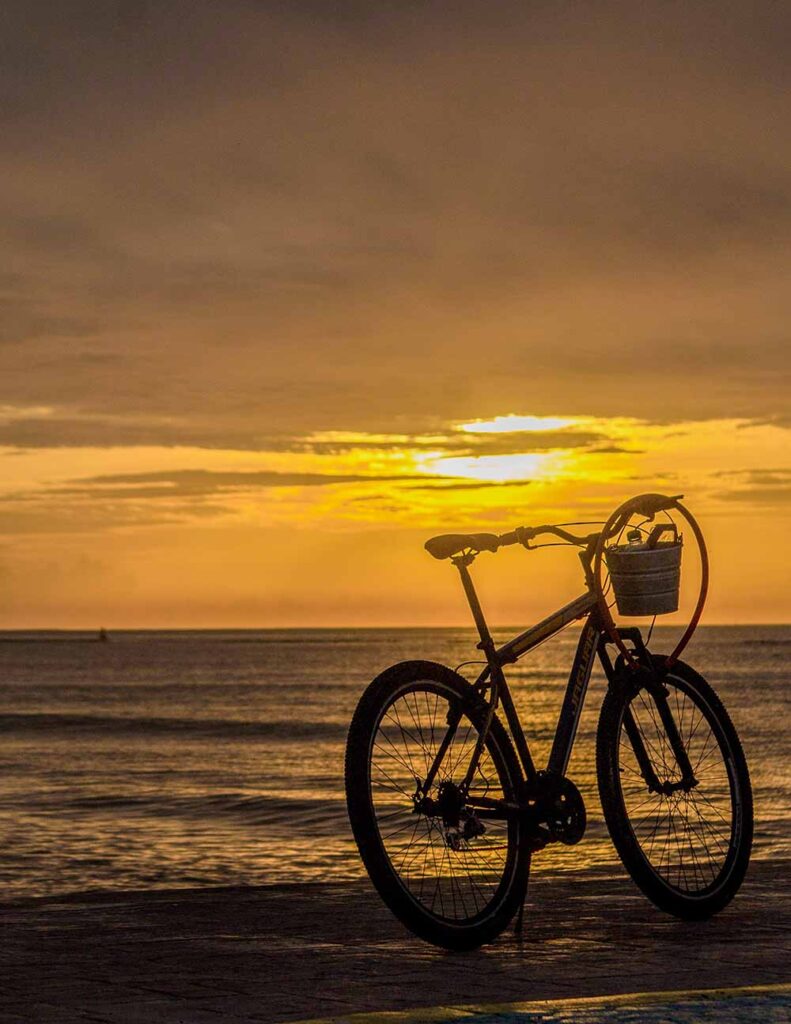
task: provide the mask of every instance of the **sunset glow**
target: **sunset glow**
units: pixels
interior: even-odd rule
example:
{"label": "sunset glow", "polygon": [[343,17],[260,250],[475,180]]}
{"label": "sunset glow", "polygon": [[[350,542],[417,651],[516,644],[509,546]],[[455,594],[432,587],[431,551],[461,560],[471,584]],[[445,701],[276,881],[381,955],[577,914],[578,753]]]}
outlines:
{"label": "sunset glow", "polygon": [[[789,473],[782,469],[787,433],[781,424],[727,419],[660,423],[622,418],[508,416],[487,421],[510,429],[468,430],[450,422],[426,435],[336,430],[280,437],[277,444],[258,450],[144,446],[7,448],[2,486],[2,515],[7,535],[17,539],[5,547],[6,577],[14,581],[13,609],[6,591],[6,614],[12,623],[28,624],[41,606],[42,620],[60,613],[70,625],[88,621],[151,622],[149,615],[172,615],[175,622],[203,622],[236,616],[251,624],[260,615],[282,624],[303,599],[312,615],[339,622],[347,612],[364,624],[391,615],[403,622],[417,616],[413,587],[419,584],[423,614],[453,621],[462,617],[451,577],[422,553],[422,541],[432,533],[464,529],[507,530],[517,525],[604,517],[628,495],[649,489],[684,494],[708,530],[715,569],[712,603],[714,619],[740,616],[778,617],[786,606],[784,565],[772,558],[777,536],[760,524],[787,524]],[[562,596],[575,577],[574,557],[524,564],[520,579]],[[513,571],[517,555],[506,553],[480,566],[486,576],[513,580],[500,598],[500,613],[517,622],[528,610]],[[344,595],[340,607],[320,613],[319,594],[303,591],[315,568],[329,576]],[[761,594],[751,596],[742,583],[756,564],[763,564]],[[737,543],[744,534],[750,537],[749,555]],[[405,575],[387,570],[396,557]],[[388,588],[380,589],[381,572],[388,573]],[[530,598],[540,612],[542,598]]]}
{"label": "sunset glow", "polygon": [[[788,147],[782,82],[781,34],[763,30],[753,18],[688,12],[689,30],[674,36],[669,19],[510,5],[443,18],[394,5],[345,18],[331,5],[229,6],[219,36],[215,11],[191,7],[187,43],[182,22],[156,6],[129,20],[66,9],[57,25],[21,8],[6,27],[20,60],[3,68],[10,81],[1,244],[4,253],[0,449],[0,626],[429,624],[467,622],[455,579],[422,551],[425,537],[448,530],[505,530],[524,523],[601,518],[627,496],[645,491],[683,492],[711,539],[713,571],[708,621],[790,621],[788,534],[791,488],[789,437]],[[577,560],[567,551],[525,560],[506,552],[476,562],[500,620],[522,621],[579,585]],[[699,39],[719,40],[700,61]],[[38,66],[35,89],[23,69]]]}
{"label": "sunset glow", "polygon": [[549,454],[515,454],[463,457],[443,457],[428,463],[427,468],[440,475],[497,482],[528,482],[555,477],[559,471],[560,460],[557,455]]}
{"label": "sunset glow", "polygon": [[534,431],[553,430],[575,425],[581,425],[584,421],[572,418],[556,417],[523,416],[508,414],[485,421],[474,421],[470,423],[460,425],[459,429],[466,432],[476,433]]}

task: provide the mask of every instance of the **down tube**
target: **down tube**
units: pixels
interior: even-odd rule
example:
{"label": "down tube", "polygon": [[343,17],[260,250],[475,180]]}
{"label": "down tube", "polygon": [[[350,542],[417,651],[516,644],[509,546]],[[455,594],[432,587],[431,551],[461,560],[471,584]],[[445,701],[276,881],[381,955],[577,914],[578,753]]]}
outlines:
{"label": "down tube", "polygon": [[565,774],[572,749],[584,700],[591,674],[601,630],[595,611],[587,619],[580,636],[563,703],[560,713],[554,741],[548,762],[547,771],[561,775]]}

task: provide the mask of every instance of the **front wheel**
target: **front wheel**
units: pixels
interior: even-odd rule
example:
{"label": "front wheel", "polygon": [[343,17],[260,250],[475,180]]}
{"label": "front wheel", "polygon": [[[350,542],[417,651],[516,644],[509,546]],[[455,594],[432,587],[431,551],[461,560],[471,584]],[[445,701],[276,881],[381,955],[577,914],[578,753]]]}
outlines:
{"label": "front wheel", "polygon": [[[623,670],[603,701],[597,737],[597,772],[604,815],[617,852],[637,885],[659,908],[685,919],[706,919],[722,909],[738,891],[748,866],[753,832],[752,794],[747,766],[739,738],[722,703],[708,683],[690,667],[678,661],[662,679],[662,688],[647,688],[644,680],[630,683],[628,670]],[[686,772],[680,766],[667,728],[669,710],[690,763]],[[665,659],[654,656],[655,666],[660,667]],[[663,710],[657,702],[667,701]]]}
{"label": "front wheel", "polygon": [[[417,661],[395,665],[376,678],[363,694],[352,720],[347,744],[345,777],[349,817],[362,860],[380,896],[398,918],[418,936],[449,949],[472,949],[495,938],[508,924],[524,897],[530,859],[523,818],[495,810],[501,801],[519,802],[522,777],[513,747],[501,723],[493,717],[476,772],[467,789],[463,784],[488,708],[465,679],[440,664]],[[436,774],[427,791],[424,784],[436,763]]]}

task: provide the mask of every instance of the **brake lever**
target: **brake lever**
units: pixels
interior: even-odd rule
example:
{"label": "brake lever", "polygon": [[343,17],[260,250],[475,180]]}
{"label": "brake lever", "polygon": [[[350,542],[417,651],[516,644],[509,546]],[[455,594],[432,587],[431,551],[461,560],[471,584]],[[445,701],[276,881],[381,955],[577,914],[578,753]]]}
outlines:
{"label": "brake lever", "polygon": [[534,549],[530,542],[536,536],[536,529],[522,526],[515,529],[516,541],[528,550],[534,550]]}

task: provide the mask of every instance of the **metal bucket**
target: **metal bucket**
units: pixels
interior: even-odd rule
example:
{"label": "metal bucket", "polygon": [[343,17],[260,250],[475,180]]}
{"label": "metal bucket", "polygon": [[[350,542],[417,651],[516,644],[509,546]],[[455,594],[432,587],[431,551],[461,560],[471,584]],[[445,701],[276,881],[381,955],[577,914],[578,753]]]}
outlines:
{"label": "metal bucket", "polygon": [[647,543],[632,543],[610,547],[605,552],[605,558],[612,584],[618,610],[621,615],[629,616],[659,615],[677,611],[679,603],[679,597],[682,538],[676,535],[672,541],[655,541],[651,546],[651,537]]}

